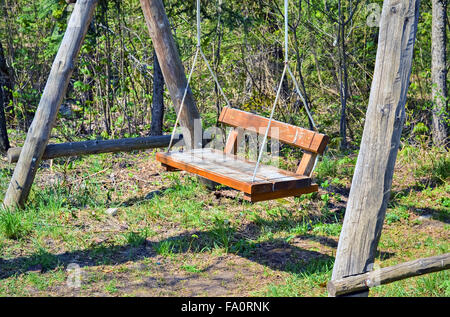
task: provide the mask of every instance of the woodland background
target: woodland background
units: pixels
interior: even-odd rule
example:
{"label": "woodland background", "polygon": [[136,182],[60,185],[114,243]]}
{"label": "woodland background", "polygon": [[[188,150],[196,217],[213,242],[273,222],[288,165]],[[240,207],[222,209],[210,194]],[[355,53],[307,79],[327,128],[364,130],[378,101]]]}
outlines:
{"label": "woodland background", "polygon": [[[0,296],[327,296],[326,285],[330,280],[362,135],[378,45],[378,21],[383,0],[290,0],[289,61],[320,132],[330,136],[330,144],[317,164],[312,178],[319,186],[318,192],[252,204],[242,200],[242,193],[224,188],[208,189],[189,173],[166,172],[155,159],[155,150],[66,157],[41,162],[27,203],[22,210],[0,209]],[[395,167],[390,198],[375,259],[375,266],[384,267],[416,259],[450,252],[450,154],[448,150],[448,70],[449,32],[448,5],[446,0],[422,0],[406,107],[406,119]],[[110,139],[171,133],[176,115],[161,74],[138,0],[100,0],[88,32],[50,139],[50,143],[96,139]],[[234,107],[268,116],[283,68],[283,0],[202,0],[202,47]],[[63,0],[0,0],[0,152],[23,144],[73,8]],[[190,69],[196,48],[195,1],[163,0],[186,72]],[[391,296],[450,297],[450,274],[447,270],[371,288],[370,296]],[[205,128],[216,125],[218,115],[225,104],[204,63],[199,61],[191,85]],[[283,83],[282,97],[275,112],[275,119],[309,128],[308,118],[290,79]],[[6,192],[16,165],[7,161],[2,152],[0,163],[0,199]],[[282,146],[281,168],[296,171],[301,153],[288,146]],[[69,285],[77,268],[80,275],[80,286]]]}
{"label": "woodland background", "polygon": [[[115,138],[153,134],[170,133],[175,119],[175,113],[162,79],[138,0],[120,1],[101,0],[81,51],[55,131],[55,137],[62,142],[82,139]],[[376,56],[378,33],[377,20],[381,11],[382,1],[328,0],[318,1],[301,0],[290,2],[290,62],[320,131],[331,136],[330,148],[342,150],[358,148],[362,133]],[[267,115],[275,97],[277,85],[283,68],[283,1],[252,0],[238,1],[202,1],[202,46],[234,107]],[[54,58],[65,30],[72,7],[62,0],[2,0],[0,25],[2,100],[6,123],[2,130],[2,149],[7,150],[6,133],[25,132],[31,123]],[[407,120],[404,130],[404,140],[411,144],[432,145],[446,144],[448,132],[448,99],[446,90],[433,95],[432,64],[432,1],[424,0],[421,4],[420,15],[411,80],[406,107]],[[192,62],[196,44],[195,1],[183,1],[165,0],[166,9],[186,71]],[[199,63],[193,76],[192,89],[205,126],[214,125],[224,103],[204,64]],[[282,98],[275,115],[279,120],[306,127],[310,126],[303,106],[295,93],[292,80],[283,82]],[[432,0],[443,4],[445,20],[435,32],[436,41],[448,51],[448,18],[446,1]],[[444,65],[446,72],[440,80],[447,84],[448,65]]]}

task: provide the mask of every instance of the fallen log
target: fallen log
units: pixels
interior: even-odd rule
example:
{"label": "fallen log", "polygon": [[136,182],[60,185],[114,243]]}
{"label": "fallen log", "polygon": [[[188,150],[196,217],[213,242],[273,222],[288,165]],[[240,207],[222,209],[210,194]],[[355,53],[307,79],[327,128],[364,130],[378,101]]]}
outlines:
{"label": "fallen log", "polygon": [[[109,140],[96,140],[88,141],[53,144],[49,144],[45,149],[42,159],[51,159],[61,157],[65,157],[105,153],[120,152],[127,152],[135,150],[141,150],[153,148],[163,148],[168,146],[170,141],[170,135],[164,135],[160,136],[155,136]],[[10,163],[14,163],[18,161],[22,148],[18,147],[14,148],[10,148],[7,153],[7,158]],[[182,139],[182,135],[174,135],[174,145],[183,145]]]}
{"label": "fallen log", "polygon": [[450,253],[442,255],[419,259],[380,269],[358,275],[354,275],[335,280],[331,280],[327,285],[327,289],[330,296],[338,296],[367,290],[372,287],[381,285],[412,277],[434,272],[445,270],[450,268]]}

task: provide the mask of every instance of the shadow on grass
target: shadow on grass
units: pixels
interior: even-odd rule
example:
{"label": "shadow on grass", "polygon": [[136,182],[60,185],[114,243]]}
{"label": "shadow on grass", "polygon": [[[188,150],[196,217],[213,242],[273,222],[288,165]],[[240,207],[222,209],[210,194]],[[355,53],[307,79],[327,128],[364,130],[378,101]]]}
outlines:
{"label": "shadow on grass", "polygon": [[[159,241],[153,241],[149,239],[144,231],[132,233],[121,233],[125,239],[125,245],[117,244],[106,241],[91,245],[85,249],[55,254],[40,250],[30,256],[19,257],[11,259],[0,258],[0,279],[16,276],[32,271],[46,272],[74,263],[82,267],[89,267],[103,265],[118,265],[129,262],[137,262],[148,258],[167,257],[175,254],[200,253],[207,252],[217,249],[225,250],[225,254],[233,254],[237,255],[275,270],[299,274],[303,272],[309,272],[314,265],[323,269],[322,264],[331,268],[335,258],[319,251],[311,250],[302,247],[310,242],[316,242],[326,247],[337,248],[337,240],[324,236],[311,234],[307,232],[293,234],[289,239],[273,238],[260,242],[256,242],[264,233],[264,228],[269,228],[274,232],[296,227],[303,224],[299,220],[284,217],[278,220],[265,220],[259,219],[238,230],[231,227],[228,222],[219,219],[215,221],[213,228],[207,231],[190,231]],[[162,189],[150,193],[140,198],[134,198],[124,203],[129,206],[145,199],[150,199],[156,196],[164,195],[167,189]],[[384,259],[394,255],[385,253],[380,255]],[[207,267],[201,271],[208,271]]]}
{"label": "shadow on grass", "polygon": [[416,184],[412,185],[409,186],[399,190],[391,190],[391,197],[390,201],[395,202],[402,198],[406,197],[407,196],[412,192],[421,192],[425,190],[425,189],[429,189],[433,190],[438,187],[442,185],[442,182],[436,182],[428,183],[430,182],[426,179],[422,179],[424,180],[417,181]]}
{"label": "shadow on grass", "polygon": [[[334,262],[334,258],[320,252],[306,249],[291,245],[284,239],[271,239],[258,243],[243,237],[256,226],[250,223],[251,228],[246,228],[241,231],[236,231],[220,223],[211,230],[185,233],[159,241],[152,241],[138,233],[128,236],[127,245],[108,244],[104,242],[92,245],[86,249],[72,251],[56,254],[41,250],[30,256],[7,259],[0,258],[0,279],[16,276],[32,271],[47,272],[59,267],[67,267],[70,263],[75,263],[82,267],[86,267],[102,265],[117,265],[129,262],[134,262],[149,258],[160,256],[168,256],[185,253],[198,253],[207,252],[217,248],[224,250],[228,254],[234,254],[248,259],[276,270],[297,273],[302,272],[302,267],[318,260],[330,263]],[[332,239],[310,235],[299,235],[298,240],[314,240],[334,247],[335,243]]]}
{"label": "shadow on grass", "polygon": [[[422,207],[418,208],[410,205],[401,203],[402,199],[408,196],[412,192],[421,192],[425,189],[420,186],[414,185],[398,191],[391,191],[391,198],[389,202],[389,207],[394,208],[401,208],[405,210],[409,210],[418,216],[422,216],[426,218],[430,218],[444,223],[449,224],[450,222],[450,212],[448,207],[444,206],[444,202],[441,203],[442,208],[436,207]],[[427,187],[432,189],[437,188],[435,187]]]}
{"label": "shadow on grass", "polygon": [[449,208],[441,207],[443,208],[430,208],[432,207],[417,208],[405,205],[399,205],[410,210],[416,214],[416,215],[421,216],[426,218],[430,218],[447,224],[450,224],[450,213]]}
{"label": "shadow on grass", "polygon": [[128,200],[121,202],[121,204],[120,205],[124,207],[129,207],[142,202],[145,200],[149,200],[157,196],[161,196],[164,195],[164,191],[168,188],[160,188],[162,189],[152,191],[145,195],[136,197],[129,198]]}

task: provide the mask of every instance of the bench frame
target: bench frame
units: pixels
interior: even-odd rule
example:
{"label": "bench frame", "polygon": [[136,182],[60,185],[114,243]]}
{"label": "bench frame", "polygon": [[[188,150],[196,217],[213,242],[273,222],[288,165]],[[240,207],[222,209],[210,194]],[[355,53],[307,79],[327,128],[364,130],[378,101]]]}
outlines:
{"label": "bench frame", "polygon": [[[281,142],[303,149],[304,153],[297,169],[296,174],[304,176],[310,176],[314,167],[315,162],[317,155],[322,155],[328,143],[329,138],[326,135],[275,120],[272,120],[271,127],[268,133],[269,138],[275,137]],[[240,110],[228,107],[224,107],[221,113],[218,121],[234,128],[228,136],[224,151],[225,153],[236,155],[238,146],[242,139],[244,129],[258,134],[264,133],[269,123],[269,119],[261,116]],[[274,136],[272,133],[274,128],[277,129],[278,135]]]}
{"label": "bench frame", "polygon": [[[257,190],[258,186],[269,187],[264,184],[241,182],[230,179],[225,175],[221,176],[197,166],[197,167],[190,165],[171,157],[169,153],[157,153],[156,158],[169,171],[175,171],[184,170],[209,179],[214,182],[218,182],[229,186],[244,192],[244,199],[253,202],[268,200],[291,196],[298,196],[304,194],[318,191],[318,184],[311,184],[310,178],[317,156],[323,153],[328,142],[328,136],[312,131],[278,121],[272,119],[271,128],[268,132],[268,137],[302,149],[304,152],[303,156],[295,173],[283,171],[286,175],[298,177],[299,181],[293,186],[282,187],[275,190],[276,180],[271,189]],[[269,123],[269,119],[247,112],[228,107],[224,107],[221,113],[218,121],[233,128],[229,134],[224,149],[224,155],[233,156],[237,159],[237,154],[238,146],[244,136],[244,131],[249,131],[258,134],[264,134]]]}

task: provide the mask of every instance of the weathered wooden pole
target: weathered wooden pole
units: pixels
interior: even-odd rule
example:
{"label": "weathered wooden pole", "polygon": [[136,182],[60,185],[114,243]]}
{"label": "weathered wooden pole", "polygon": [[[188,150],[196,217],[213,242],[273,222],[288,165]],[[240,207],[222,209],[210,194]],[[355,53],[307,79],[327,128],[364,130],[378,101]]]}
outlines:
{"label": "weathered wooden pole", "polygon": [[[185,72],[174,40],[172,35],[170,26],[163,4],[161,0],[140,0],[142,9],[146,22],[164,78],[166,84],[177,114],[179,111],[187,83]],[[185,98],[183,109],[180,115],[180,124],[183,128],[184,140],[189,148],[201,146],[201,139],[202,133],[200,120],[200,116],[190,89]]]}
{"label": "weathered wooden pole", "polygon": [[327,286],[328,292],[331,296],[337,296],[362,291],[368,290],[369,288],[394,282],[399,280],[430,273],[450,269],[450,253],[442,255],[419,259],[372,271],[358,275],[354,275],[337,280],[330,281]]}
{"label": "weathered wooden pole", "polygon": [[[342,229],[337,249],[336,258],[332,275],[332,281],[351,275],[360,274],[372,270],[375,254],[381,233],[390,193],[394,168],[400,140],[401,133],[405,118],[405,105],[413,56],[413,51],[419,14],[419,0],[384,0],[380,24],[378,46],[375,68],[360,150],[357,161]],[[367,296],[368,292],[359,295]]]}
{"label": "weathered wooden pole", "polygon": [[[104,153],[127,152],[137,150],[141,150],[155,148],[163,148],[168,146],[171,138],[171,135],[161,135],[159,136],[154,136],[133,138],[129,138],[113,140],[95,140],[76,142],[72,142],[56,144],[48,144],[46,147],[41,160],[63,157],[86,155],[90,155]],[[17,162],[21,154],[22,148],[19,147],[15,148],[10,148],[7,153],[8,162],[13,163]],[[173,141],[175,145],[179,146],[183,145],[182,139],[182,135],[175,135]]]}
{"label": "weathered wooden pole", "polygon": [[80,50],[83,41],[94,13],[98,0],[78,0],[71,15],[66,31],[51,69],[50,74],[32,123],[30,127],[18,162],[13,175],[4,200],[4,205],[7,207],[23,206],[29,194],[36,172],[49,139],[50,133],[60,106],[66,91],[70,77],[74,68],[75,60]]}

